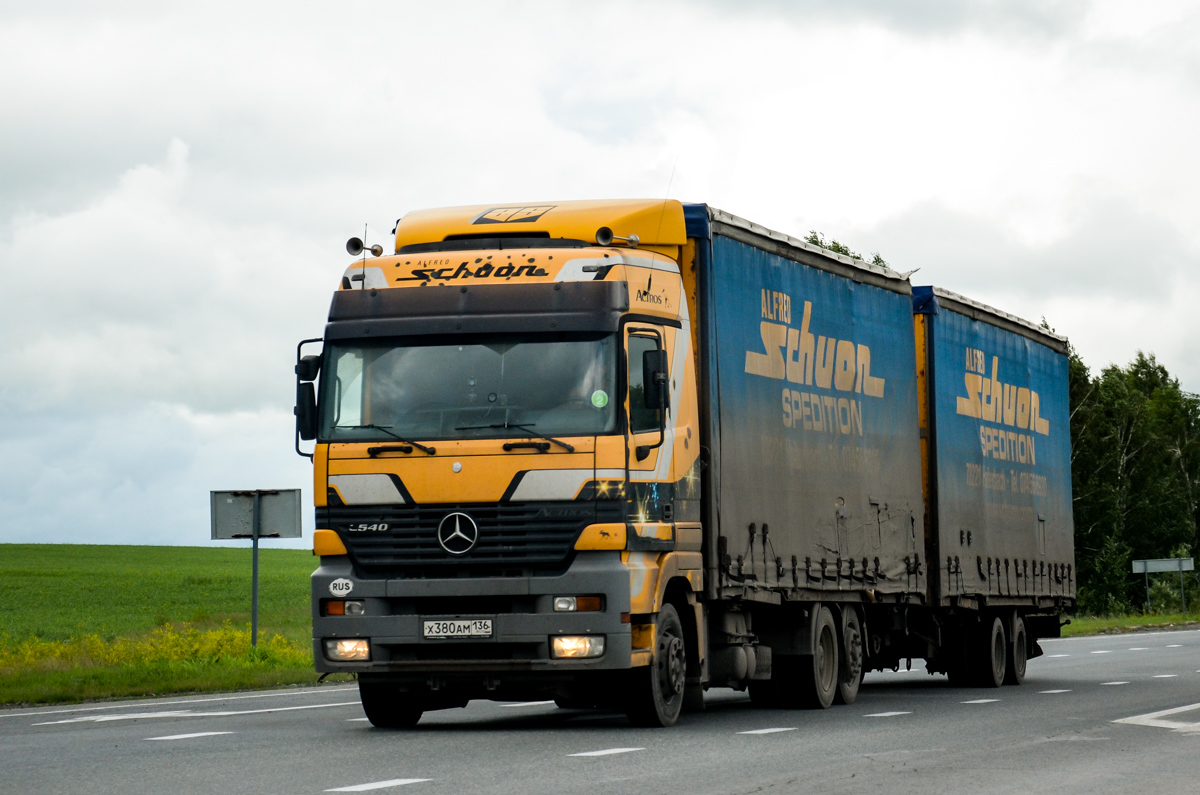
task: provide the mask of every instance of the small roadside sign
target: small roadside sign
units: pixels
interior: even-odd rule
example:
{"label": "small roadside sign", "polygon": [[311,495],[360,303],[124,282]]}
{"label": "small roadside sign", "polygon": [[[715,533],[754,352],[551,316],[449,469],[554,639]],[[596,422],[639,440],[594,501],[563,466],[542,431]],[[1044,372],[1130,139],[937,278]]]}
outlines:
{"label": "small roadside sign", "polygon": [[300,507],[302,492],[298,489],[269,490],[210,491],[211,534],[213,540],[252,539],[251,646],[257,646],[258,622],[259,539],[264,538],[300,538],[302,534]]}

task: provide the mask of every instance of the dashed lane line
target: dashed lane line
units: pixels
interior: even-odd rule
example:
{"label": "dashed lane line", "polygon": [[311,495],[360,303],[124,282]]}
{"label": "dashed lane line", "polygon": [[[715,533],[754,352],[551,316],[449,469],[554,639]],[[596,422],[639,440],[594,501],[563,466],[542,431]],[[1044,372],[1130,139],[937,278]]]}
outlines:
{"label": "dashed lane line", "polygon": [[872,718],[881,717],[891,717],[912,714],[911,711],[890,711],[888,712],[875,713],[864,715],[864,717]]}
{"label": "dashed lane line", "polygon": [[542,701],[507,703],[499,705],[501,707],[506,708],[529,707],[555,704],[554,700],[544,700]]}
{"label": "dashed lane line", "polygon": [[1164,647],[1167,648],[1181,648],[1183,644],[1171,644]]}
{"label": "dashed lane line", "polygon": [[1096,650],[1089,652],[1092,654],[1105,654],[1112,653],[1112,651],[1110,650]]}
{"label": "dashed lane line", "polygon": [[233,711],[194,712],[189,710],[180,711],[158,712],[130,713],[119,715],[89,716],[31,724],[35,726],[57,725],[89,722],[99,723],[113,721],[160,718],[193,718],[216,717],[271,713],[348,706],[359,706],[362,702],[356,701],[313,705]]}
{"label": "dashed lane line", "polygon": [[215,731],[213,732],[200,732],[156,737],[144,738],[148,741],[167,741],[189,739],[212,736],[227,735],[235,732],[229,731]]}
{"label": "dashed lane line", "polygon": [[1036,691],[1040,694],[1057,694],[1073,692],[1069,689],[1049,689],[1051,690]]}
{"label": "dashed lane line", "polygon": [[797,727],[774,727],[772,728],[767,728],[752,730],[737,732],[740,735],[761,735],[793,731],[797,730]]}
{"label": "dashed lane line", "polygon": [[1099,683],[1103,686],[1116,686],[1129,684],[1131,682],[1125,681],[1112,681],[1108,682]]}
{"label": "dashed lane line", "polygon": [[[154,701],[154,706],[168,706],[238,700],[269,698],[287,696],[312,695],[323,695],[351,691],[357,692],[357,686],[340,688],[312,688],[308,693],[301,689],[282,692],[274,692],[189,699],[161,700]],[[17,710],[0,712],[0,718],[17,717],[34,717],[47,715],[127,709],[136,708],[138,703],[121,703],[63,709],[33,711]]]}
{"label": "dashed lane line", "polygon": [[635,752],[645,750],[645,747],[618,747],[593,751],[568,754],[569,757],[597,757]]}
{"label": "dashed lane line", "polygon": [[346,719],[346,722],[369,722],[369,718],[362,717],[364,718],[356,718]]}
{"label": "dashed lane line", "polygon": [[429,781],[432,779],[416,778],[409,779],[397,779],[361,784],[323,790],[325,792],[362,792],[402,786]]}
{"label": "dashed lane line", "polygon": [[1133,647],[1128,650],[1131,651],[1139,651],[1148,650],[1148,648],[1146,647]]}
{"label": "dashed lane line", "polygon": [[1053,654],[1051,655],[1047,655],[1048,658],[1063,658],[1071,656],[1068,654]]}
{"label": "dashed lane line", "polygon": [[1179,675],[1175,674],[1162,674],[1158,675],[1154,675],[1153,678],[1175,678]]}
{"label": "dashed lane line", "polygon": [[1001,699],[977,699],[973,700],[969,700],[960,702],[960,703],[965,704],[979,704],[994,703],[999,701]]}

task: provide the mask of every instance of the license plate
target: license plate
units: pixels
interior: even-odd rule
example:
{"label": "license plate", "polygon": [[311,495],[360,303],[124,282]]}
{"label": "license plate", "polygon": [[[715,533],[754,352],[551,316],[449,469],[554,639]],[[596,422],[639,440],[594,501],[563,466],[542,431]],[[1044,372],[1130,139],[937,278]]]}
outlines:
{"label": "license plate", "polygon": [[423,637],[428,638],[473,637],[492,637],[492,619],[467,619],[465,620],[429,620],[423,621]]}

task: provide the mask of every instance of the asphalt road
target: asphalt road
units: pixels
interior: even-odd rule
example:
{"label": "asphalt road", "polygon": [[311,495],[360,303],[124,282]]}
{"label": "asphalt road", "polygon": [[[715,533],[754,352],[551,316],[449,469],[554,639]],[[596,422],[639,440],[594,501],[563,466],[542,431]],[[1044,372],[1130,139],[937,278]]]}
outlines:
{"label": "asphalt road", "polygon": [[685,715],[674,729],[633,729],[620,714],[558,709],[551,703],[501,704],[474,702],[465,709],[427,713],[415,730],[387,731],[372,728],[362,715],[355,688],[342,685],[252,693],[0,711],[0,792],[41,793],[306,793],[362,791],[409,793],[649,793],[931,792],[1200,792],[1200,631],[1179,631],[1042,642],[1047,656],[1030,661],[1024,686],[995,689],[953,689],[942,676],[928,676],[919,660],[911,672],[868,674],[857,703],[817,712],[754,709],[743,694],[717,689],[707,695],[705,713]]}

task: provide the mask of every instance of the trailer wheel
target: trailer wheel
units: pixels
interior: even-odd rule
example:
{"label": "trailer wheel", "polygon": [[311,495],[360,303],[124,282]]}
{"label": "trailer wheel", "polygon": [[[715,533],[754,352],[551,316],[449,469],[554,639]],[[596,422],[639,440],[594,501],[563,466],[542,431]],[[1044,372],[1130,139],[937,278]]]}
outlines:
{"label": "trailer wheel", "polygon": [[628,717],[635,725],[651,727],[670,727],[677,721],[683,705],[687,664],[682,623],[674,606],[667,604],[659,610],[655,627],[655,643],[653,659],[649,668],[634,670],[633,688],[627,710]]}
{"label": "trailer wheel", "polygon": [[826,607],[821,607],[816,618],[816,627],[814,648],[811,656],[800,657],[797,681],[799,699],[802,705],[814,709],[825,709],[831,705],[838,689],[839,677],[839,650],[838,635],[831,611]]}
{"label": "trailer wheel", "polygon": [[857,610],[848,606],[842,610],[842,626],[839,635],[841,639],[841,648],[838,685],[834,700],[837,704],[852,704],[856,699],[863,676],[863,636]]}
{"label": "trailer wheel", "polygon": [[1021,685],[1025,677],[1028,651],[1026,631],[1022,617],[1016,617],[1013,622],[1012,641],[1008,647],[1008,654],[1006,670],[1004,681],[1006,685]]}
{"label": "trailer wheel", "polygon": [[359,681],[360,698],[364,712],[372,725],[379,728],[397,729],[413,727],[419,722],[424,710],[422,704],[411,696],[400,692],[396,686],[377,682],[365,682]]}
{"label": "trailer wheel", "polygon": [[977,677],[977,685],[984,687],[1000,687],[1005,679],[1007,666],[1008,648],[1003,620],[998,616],[994,616],[991,622],[985,622],[975,640],[975,659],[972,666]]}

